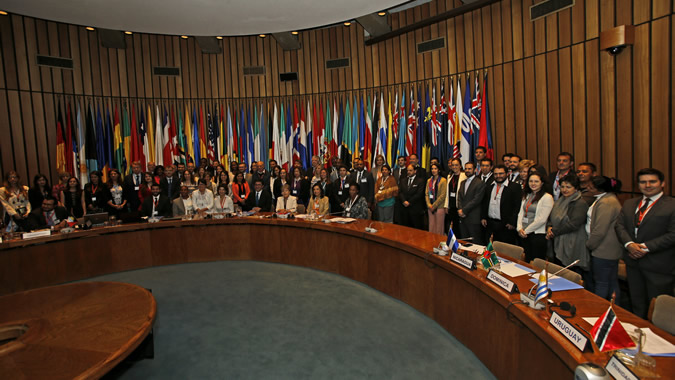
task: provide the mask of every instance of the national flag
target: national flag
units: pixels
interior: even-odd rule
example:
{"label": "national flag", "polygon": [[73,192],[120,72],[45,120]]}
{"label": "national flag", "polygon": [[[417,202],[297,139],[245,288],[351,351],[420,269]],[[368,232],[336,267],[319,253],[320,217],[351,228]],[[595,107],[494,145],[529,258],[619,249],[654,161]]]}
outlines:
{"label": "national flag", "polygon": [[155,152],[154,161],[156,166],[164,165],[164,131],[164,124],[162,121],[159,107],[160,106],[156,105],[155,124]]}
{"label": "national flag", "polygon": [[305,108],[301,106],[301,115],[298,133],[298,147],[300,159],[303,168],[307,168],[312,165],[308,165],[308,153],[307,140],[306,123],[306,119],[308,116],[305,112]]}
{"label": "national flag", "polygon": [[199,125],[197,113],[197,105],[194,105],[192,112],[192,136],[193,154],[194,164],[197,165],[199,164],[201,156],[200,140],[199,129]]}
{"label": "national flag", "polygon": [[416,120],[415,116],[416,112],[415,110],[414,93],[413,89],[411,87],[410,98],[410,112],[408,116],[406,128],[406,148],[405,155],[409,156],[414,153],[415,149],[415,130]]}
{"label": "national flag", "polygon": [[[101,105],[97,106],[96,127],[96,154],[97,166],[99,170],[104,171],[104,176],[108,176],[104,169],[106,165],[106,147],[105,143],[106,139],[106,134],[104,128],[103,119],[101,113],[100,106]],[[108,139],[112,141],[112,136],[109,136]]]}
{"label": "national flag", "polygon": [[[479,144],[480,117],[481,115],[481,105],[482,99],[479,86],[478,76],[476,74],[475,79],[475,88],[474,97],[472,101],[471,108],[471,144],[469,152],[470,160],[474,160],[474,154],[475,150]],[[477,167],[480,163],[476,163]]]}
{"label": "national flag", "polygon": [[66,142],[64,136],[64,125],[60,102],[59,100],[58,108],[56,128],[57,139],[56,160],[56,166],[58,172],[63,172],[67,171],[66,156]]}
{"label": "national flag", "polygon": [[114,164],[110,164],[110,167],[114,167],[123,172],[122,169],[124,165],[124,144],[121,129],[119,113],[117,106],[115,106],[114,113],[113,131],[114,141],[113,147],[114,157]]}
{"label": "national flag", "polygon": [[171,162],[165,162],[165,165],[170,165],[179,163],[181,158],[181,150],[179,144],[179,140],[178,129],[176,121],[176,116],[173,105],[170,109],[170,119],[169,138],[171,150]]}
{"label": "national flag", "polygon": [[288,107],[286,108],[285,123],[286,152],[286,156],[287,172],[292,168],[294,160],[294,137],[293,126],[292,107],[289,101]]}
{"label": "national flag", "polygon": [[66,109],[66,119],[65,134],[64,138],[65,142],[65,148],[66,171],[72,175],[76,175],[75,170],[73,154],[74,152],[73,147],[73,136],[74,138],[73,130],[71,110],[70,102],[67,102]]}
{"label": "national flag", "polygon": [[334,98],[333,103],[333,115],[331,129],[332,129],[331,149],[331,156],[339,156],[339,151],[338,151],[340,144],[338,143],[339,135],[340,112],[342,112],[341,105],[340,106],[340,111],[338,111],[337,104],[336,100]]}
{"label": "national flag", "polygon": [[455,235],[452,229],[453,226],[451,225],[448,232],[446,244],[447,246],[451,251],[451,252],[455,253],[457,252],[459,248],[459,244]]}
{"label": "national flag", "polygon": [[480,132],[478,145],[487,148],[486,157],[490,159],[494,159],[493,145],[492,142],[491,130],[490,117],[488,108],[487,95],[487,72],[484,77],[483,88],[481,117],[480,120]]}
{"label": "national flag", "polygon": [[206,127],[206,156],[209,161],[209,165],[216,158],[215,145],[215,131],[212,114],[210,109],[207,105],[206,110],[206,120],[207,118]]}
{"label": "national flag", "polygon": [[194,152],[193,129],[192,119],[191,117],[188,105],[186,103],[185,112],[185,128],[184,128],[186,148],[186,164],[191,162],[195,163],[194,158],[195,150]]}
{"label": "national flag", "polygon": [[114,134],[113,127],[114,127],[110,112],[110,108],[106,108],[106,117],[104,127],[105,128],[104,132],[105,136],[103,146],[104,144],[104,176],[107,182],[107,174],[111,168],[115,168],[115,150],[114,141],[115,143]]}
{"label": "national flag", "polygon": [[429,168],[430,157],[429,156],[431,143],[430,139],[432,124],[431,120],[432,114],[432,108],[429,96],[428,88],[426,88],[425,108],[422,110],[421,114],[427,116],[423,116],[423,127],[421,128],[423,141],[421,159],[420,164],[424,169],[428,170]]}
{"label": "national flag", "polygon": [[496,254],[492,245],[492,242],[489,242],[482,255],[481,259],[482,265],[487,269],[498,264],[499,262],[498,258]]}
{"label": "national flag", "polygon": [[136,111],[135,104],[132,103],[130,132],[131,132],[130,140],[131,154],[131,162],[142,161],[142,151],[141,144],[139,140],[139,136],[137,122],[137,116]]}
{"label": "national flag", "polygon": [[418,86],[417,92],[416,113],[416,127],[415,134],[416,148],[415,152],[418,156],[422,160],[424,139],[423,140],[424,123],[423,125],[424,117],[424,109],[421,103],[421,90]]}
{"label": "national flag", "polygon": [[591,335],[597,346],[600,351],[608,351],[621,349],[631,347],[635,347],[635,344],[621,324],[614,311],[611,305],[600,318],[596,322],[593,326],[591,331]]}
{"label": "national flag", "polygon": [[315,125],[317,121],[316,108],[314,103],[312,101],[311,114],[310,111],[310,101],[308,101],[307,106],[306,132],[307,134],[307,152],[308,166],[311,167],[311,157],[318,154],[315,150],[315,135],[314,131]]}
{"label": "national flag", "polygon": [[129,174],[132,160],[131,137],[131,128],[128,110],[125,104],[123,111],[122,128],[122,136],[124,156],[124,163],[121,169],[122,173]]}
{"label": "national flag", "polygon": [[535,297],[535,303],[546,299],[549,291],[548,286],[548,280],[547,276],[546,269],[543,269],[539,276]]}
{"label": "national flag", "polygon": [[141,152],[141,159],[142,170],[145,171],[146,169],[146,163],[149,157],[149,146],[147,130],[147,123],[146,121],[144,107],[139,107],[140,112],[139,127],[139,140]]}
{"label": "national flag", "polygon": [[97,151],[97,147],[96,130],[94,118],[94,114],[93,107],[91,103],[88,104],[86,118],[85,143],[85,147],[83,155],[85,159],[88,172],[98,170]]}
{"label": "national flag", "polygon": [[235,141],[233,131],[233,123],[231,113],[230,105],[228,103],[227,110],[227,132],[228,140],[227,148],[228,162],[225,163],[229,171],[231,171],[234,169],[230,167],[230,161],[234,160],[235,155],[234,154],[234,143]]}
{"label": "national flag", "polygon": [[402,92],[400,107],[398,126],[398,133],[397,152],[394,158],[393,164],[396,164],[398,156],[406,155],[406,142],[407,130],[405,110],[405,92]]}
{"label": "national flag", "polygon": [[453,158],[460,158],[461,154],[461,144],[462,128],[463,112],[462,97],[460,85],[460,80],[458,77],[457,86],[457,90],[455,107],[455,115],[453,119]]}
{"label": "national flag", "polygon": [[[473,161],[470,153],[471,145],[472,122],[471,117],[471,99],[470,82],[467,75],[466,86],[466,91],[461,118],[461,134],[460,157],[463,166],[468,162]],[[458,110],[459,108],[459,102],[458,104]]]}
{"label": "national flag", "polygon": [[[395,96],[395,99],[393,107],[393,114],[391,117],[390,126],[390,130],[389,134],[390,138],[387,160],[388,164],[392,165],[396,162],[398,144],[399,136],[399,120],[398,97],[398,91]],[[391,108],[389,112],[391,115]]]}
{"label": "national flag", "polygon": [[171,132],[170,133],[171,127],[169,114],[167,109],[168,105],[164,108],[162,124],[163,125],[162,132],[162,144],[163,142],[162,151],[162,164],[156,163],[158,165],[169,165],[173,163],[173,154]]}
{"label": "national flag", "polygon": [[[392,153],[395,153],[391,150],[395,148],[396,136],[395,125],[398,121],[394,121],[398,118],[397,112],[398,112],[396,104],[397,100],[394,104],[394,114],[392,114],[391,107],[391,95],[390,93],[388,98],[387,115],[387,147],[385,157],[385,161],[388,163],[392,163]],[[375,163],[373,161],[372,166],[375,167]]]}
{"label": "national flag", "polygon": [[[198,119],[199,123],[199,142],[200,160],[203,158],[209,158],[208,153],[207,144],[208,146],[207,134],[204,117],[204,110],[202,106],[200,106],[199,109]],[[198,162],[195,164],[199,164]]]}
{"label": "national flag", "polygon": [[78,160],[77,171],[79,172],[79,176],[81,184],[85,185],[89,180],[88,176],[86,150],[87,143],[86,138],[86,128],[84,124],[82,119],[80,103],[78,101],[77,108],[77,112],[76,119],[78,135]]}
{"label": "national flag", "polygon": [[[382,155],[387,159],[387,142],[388,144],[387,128],[388,128],[384,110],[383,97],[382,93],[380,93],[379,108],[376,104],[375,110],[378,114],[377,119],[377,126],[378,128],[376,145],[375,156]],[[390,118],[391,120],[391,113]]]}
{"label": "national flag", "polygon": [[186,164],[186,140],[185,129],[184,114],[180,106],[176,106],[177,122],[177,128],[176,132],[177,142],[178,161],[176,162]]}
{"label": "national flag", "polygon": [[[146,156],[146,161],[154,161],[155,157],[155,129],[154,125],[153,114],[151,104],[148,104],[146,116],[146,131],[145,148],[147,149]],[[145,171],[145,163],[143,166]]]}
{"label": "national flag", "polygon": [[[344,115],[340,115],[344,120],[342,126],[342,139],[341,137],[342,145],[342,150],[343,154],[341,154],[342,161],[346,164],[348,159],[351,163],[351,158],[346,158],[353,153],[356,156],[360,156],[359,152],[355,151],[352,152],[352,148],[350,145],[351,135],[353,131],[351,123],[350,100],[347,98]],[[358,133],[361,133],[360,129]],[[362,149],[359,147],[359,151]]]}
{"label": "national flag", "polygon": [[445,95],[445,87],[444,89],[445,82],[441,80],[441,94],[440,103],[438,107],[437,120],[439,125],[438,128],[439,132],[438,137],[438,142],[439,146],[438,150],[439,154],[439,158],[442,165],[443,166],[451,155],[450,145],[446,143],[445,138],[448,133],[448,109],[446,100]]}
{"label": "national flag", "polygon": [[[374,126],[377,125],[374,120],[369,126],[367,123],[364,123],[365,127],[365,149],[363,159],[366,163],[372,163],[373,159],[373,152],[375,143],[374,138]],[[376,110],[375,108],[371,111],[369,106],[367,109],[368,114],[372,115]],[[376,97],[374,94],[374,98],[372,103],[374,108],[376,101]],[[384,113],[382,109],[380,114],[382,119],[384,119]]]}

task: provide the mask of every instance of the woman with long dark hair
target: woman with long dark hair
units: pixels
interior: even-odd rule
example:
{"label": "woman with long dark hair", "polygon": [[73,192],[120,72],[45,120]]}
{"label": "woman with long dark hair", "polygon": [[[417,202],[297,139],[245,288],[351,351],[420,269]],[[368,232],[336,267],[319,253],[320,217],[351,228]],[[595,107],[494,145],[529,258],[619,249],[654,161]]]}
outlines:
{"label": "woman with long dark hair", "polygon": [[32,209],[37,209],[42,206],[42,202],[45,196],[51,195],[51,188],[48,181],[47,177],[43,174],[37,174],[34,178],[33,183],[33,187],[30,188],[28,192],[29,199]]}
{"label": "woman with long dark hair", "polygon": [[538,173],[532,173],[528,177],[524,190],[523,196],[517,222],[517,229],[520,239],[520,244],[524,248],[527,262],[529,262],[535,258],[545,258],[547,250],[546,235],[546,224],[554,203],[553,197],[544,190],[544,178]]}
{"label": "woman with long dark hair", "polygon": [[107,187],[102,182],[102,173],[96,170],[89,173],[89,183],[85,184],[83,192],[84,202],[84,209],[87,214],[100,213],[105,211],[107,207],[108,195]]}
{"label": "woman with long dark hair", "polygon": [[108,198],[107,205],[109,214],[112,215],[117,216],[127,210],[127,200],[124,196],[123,185],[121,174],[119,170],[112,168],[109,173],[109,179],[107,184],[108,190]]}
{"label": "woman with long dark hair", "polygon": [[61,191],[60,196],[61,202],[71,216],[78,218],[83,217],[85,206],[83,201],[82,190],[79,179],[72,177],[67,182],[67,188]]}

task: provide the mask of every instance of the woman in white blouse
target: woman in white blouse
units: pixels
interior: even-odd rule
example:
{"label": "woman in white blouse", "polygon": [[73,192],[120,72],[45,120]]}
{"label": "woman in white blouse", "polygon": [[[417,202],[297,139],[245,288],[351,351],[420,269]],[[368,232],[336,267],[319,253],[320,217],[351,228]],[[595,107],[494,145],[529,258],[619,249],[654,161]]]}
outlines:
{"label": "woman in white blouse", "polygon": [[529,175],[524,191],[517,222],[517,230],[519,234],[521,246],[524,248],[527,262],[529,262],[535,258],[545,258],[547,250],[546,233],[546,224],[554,204],[553,197],[544,191],[544,180],[540,174],[536,172]]}
{"label": "woman in white blouse", "polygon": [[289,184],[285,184],[282,188],[282,196],[277,199],[276,212],[290,212],[294,213],[297,212],[297,198],[291,195],[291,190]]}
{"label": "woman in white blouse", "polygon": [[217,190],[217,195],[214,201],[214,206],[211,213],[234,213],[234,208],[232,198],[227,194],[229,193],[227,184],[219,184]]}
{"label": "woman in white blouse", "polygon": [[214,200],[213,193],[207,189],[207,183],[203,178],[198,180],[198,189],[192,193],[192,201],[195,212],[201,216],[204,217],[206,213],[210,212],[214,205]]}

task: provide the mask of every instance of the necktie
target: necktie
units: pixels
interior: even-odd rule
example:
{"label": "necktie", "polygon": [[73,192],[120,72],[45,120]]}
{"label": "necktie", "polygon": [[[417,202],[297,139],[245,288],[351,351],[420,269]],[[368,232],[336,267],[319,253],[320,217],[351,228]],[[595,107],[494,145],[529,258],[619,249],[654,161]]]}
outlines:
{"label": "necktie", "polygon": [[167,190],[168,196],[171,196],[172,192],[171,189],[172,191],[172,179],[170,176],[168,179],[168,188]]}
{"label": "necktie", "polygon": [[652,200],[650,198],[646,198],[644,202],[644,204],[635,215],[634,220],[635,227],[639,227],[641,223],[641,221],[644,217],[644,215],[648,208],[649,204]]}
{"label": "necktie", "polygon": [[258,192],[256,192],[256,206],[258,206],[259,199],[260,197],[260,193]]}
{"label": "necktie", "polygon": [[412,176],[410,179],[409,177],[408,186],[409,187],[411,187],[413,179]]}
{"label": "necktie", "polygon": [[357,175],[357,182],[360,182],[361,176],[361,172],[358,172]]}

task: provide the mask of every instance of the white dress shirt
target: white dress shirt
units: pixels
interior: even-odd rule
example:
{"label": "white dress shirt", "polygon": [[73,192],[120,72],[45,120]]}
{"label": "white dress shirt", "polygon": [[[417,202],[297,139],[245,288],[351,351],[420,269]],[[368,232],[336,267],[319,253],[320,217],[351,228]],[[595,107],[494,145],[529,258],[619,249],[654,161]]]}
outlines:
{"label": "white dress shirt", "polygon": [[214,202],[213,193],[207,189],[202,194],[197,188],[192,194],[192,202],[195,209],[207,209],[208,212],[213,208]]}

